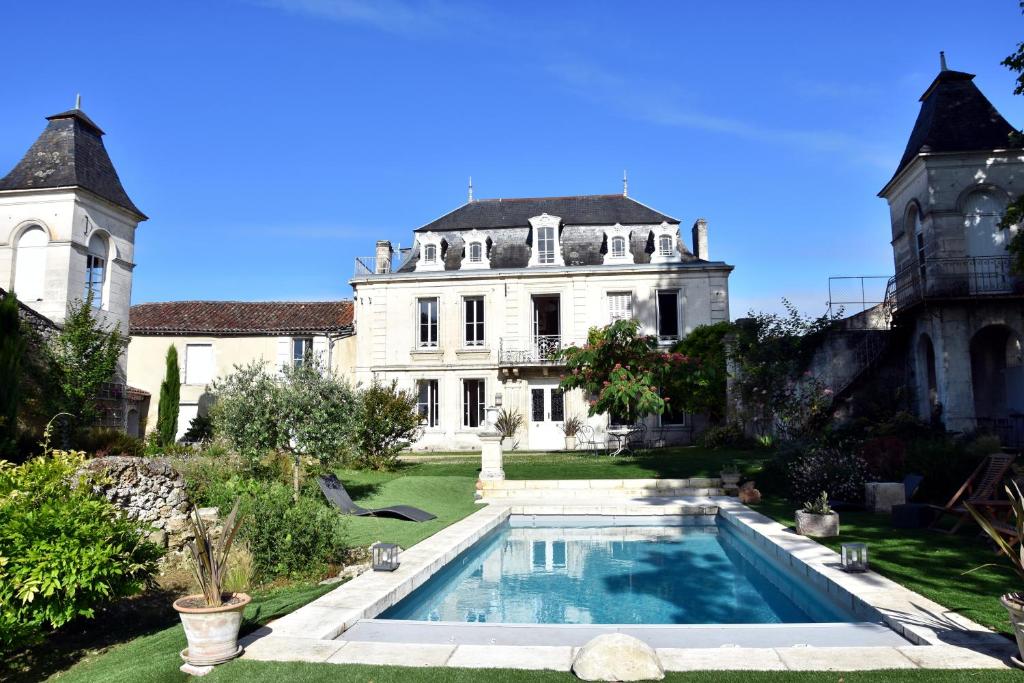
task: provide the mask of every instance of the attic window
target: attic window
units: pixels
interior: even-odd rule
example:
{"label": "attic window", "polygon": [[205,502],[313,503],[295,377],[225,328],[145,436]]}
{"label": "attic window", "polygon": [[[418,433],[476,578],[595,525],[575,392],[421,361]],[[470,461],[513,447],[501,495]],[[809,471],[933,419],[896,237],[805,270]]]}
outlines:
{"label": "attic window", "polygon": [[554,227],[543,227],[538,232],[538,262],[541,264],[550,264],[554,263],[555,242]]}
{"label": "attic window", "polygon": [[550,215],[545,213],[529,219],[532,230],[532,237],[533,249],[529,262],[529,266],[543,266],[550,265],[561,266],[565,265],[561,250],[559,229],[561,221],[560,217]]}
{"label": "attic window", "polygon": [[483,250],[482,246],[479,242],[475,242],[470,245],[469,250],[469,259],[471,263],[480,263],[482,260],[482,256]]}
{"label": "attic window", "polygon": [[620,258],[625,256],[626,252],[626,241],[624,237],[618,236],[611,239],[611,254],[613,257]]}
{"label": "attic window", "polygon": [[664,222],[651,230],[655,247],[651,256],[651,263],[667,263],[678,262],[682,259],[678,245],[678,225]]}
{"label": "attic window", "polygon": [[662,234],[658,240],[658,252],[660,256],[670,257],[673,252],[673,240],[670,235]]}
{"label": "attic window", "polygon": [[489,260],[487,254],[487,244],[488,238],[487,234],[475,229],[464,234],[465,247],[461,267],[463,269],[486,269],[490,267]]}
{"label": "attic window", "polygon": [[443,256],[443,240],[440,234],[428,232],[417,236],[417,242],[420,248],[420,256],[415,268],[416,271],[440,271],[444,270]]}
{"label": "attic window", "polygon": [[424,259],[426,263],[435,263],[437,258],[437,247],[434,245],[427,245],[424,249]]}
{"label": "attic window", "polygon": [[631,231],[629,227],[622,226],[621,224],[616,224],[604,229],[605,238],[607,239],[608,250],[604,257],[604,264],[630,264],[634,263],[634,257],[629,248],[629,243]]}

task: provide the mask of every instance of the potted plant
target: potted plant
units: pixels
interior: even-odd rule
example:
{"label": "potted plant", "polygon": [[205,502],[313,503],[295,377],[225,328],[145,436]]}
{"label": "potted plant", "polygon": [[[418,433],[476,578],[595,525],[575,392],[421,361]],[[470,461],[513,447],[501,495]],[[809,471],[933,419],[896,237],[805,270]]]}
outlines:
{"label": "potted plant", "polygon": [[720,473],[720,476],[722,487],[728,489],[734,489],[738,488],[739,482],[741,475],[738,467],[735,463],[731,463],[724,466]]}
{"label": "potted plant", "polygon": [[796,532],[801,535],[820,538],[837,536],[839,532],[839,515],[830,508],[827,492],[823,491],[816,499],[804,503],[804,509],[796,511]]}
{"label": "potted plant", "polygon": [[502,436],[502,446],[515,450],[519,442],[515,440],[515,436],[524,423],[523,415],[514,409],[509,410],[502,407],[496,419],[494,427]]}
{"label": "potted plant", "polygon": [[237,642],[244,607],[251,601],[250,596],[244,593],[225,594],[223,590],[225,572],[228,567],[228,554],[240,525],[239,501],[235,505],[224,523],[220,538],[215,542],[194,506],[192,512],[192,530],[196,539],[187,545],[191,555],[193,574],[203,593],[181,597],[172,604],[179,614],[186,635],[188,646],[182,655],[190,665],[207,666],[222,663],[238,656],[241,650]]}
{"label": "potted plant", "polygon": [[[1024,496],[1016,482],[1012,482],[1013,490],[1009,485],[1005,487],[1014,518],[1012,527],[1007,524],[997,529],[991,518],[983,514],[970,503],[965,501],[965,505],[982,529],[987,533],[1010,563],[1012,569],[1020,579],[1024,579],[1024,554],[1014,548],[1007,536],[1021,538],[1024,533]],[[1017,661],[1018,665],[1024,664],[1024,592],[1012,592],[1001,595],[1000,602],[1007,611],[1016,639],[1021,660]]]}
{"label": "potted plant", "polygon": [[565,436],[565,450],[575,450],[577,443],[577,435],[584,425],[583,420],[578,416],[574,416],[565,419],[560,426]]}

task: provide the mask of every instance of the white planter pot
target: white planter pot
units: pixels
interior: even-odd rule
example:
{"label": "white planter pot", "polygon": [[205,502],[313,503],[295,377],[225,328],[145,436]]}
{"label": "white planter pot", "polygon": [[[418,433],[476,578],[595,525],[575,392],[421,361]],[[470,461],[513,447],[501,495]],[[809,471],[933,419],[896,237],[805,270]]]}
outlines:
{"label": "white planter pot", "polygon": [[741,475],[740,473],[728,473],[722,472],[720,475],[721,483],[723,488],[738,488],[739,482]]}
{"label": "white planter pot", "polygon": [[1024,595],[1017,593],[1009,593],[1001,596],[1000,601],[1007,610],[1009,614],[1010,619],[1016,639],[1021,660],[1024,661]]}
{"label": "white planter pot", "polygon": [[565,436],[565,450],[575,450],[577,443],[577,436]]}
{"label": "white planter pot", "polygon": [[819,538],[833,537],[839,535],[839,515],[834,512],[827,515],[822,515],[806,512],[802,510],[796,510],[796,532],[801,535]]}
{"label": "white planter pot", "polygon": [[231,594],[237,602],[216,607],[188,607],[185,603],[196,598],[203,599],[201,595],[186,596],[175,601],[173,607],[179,613],[189,645],[184,654],[189,664],[200,666],[216,665],[230,660],[241,654],[237,641],[244,608],[251,600],[249,595],[242,593]]}

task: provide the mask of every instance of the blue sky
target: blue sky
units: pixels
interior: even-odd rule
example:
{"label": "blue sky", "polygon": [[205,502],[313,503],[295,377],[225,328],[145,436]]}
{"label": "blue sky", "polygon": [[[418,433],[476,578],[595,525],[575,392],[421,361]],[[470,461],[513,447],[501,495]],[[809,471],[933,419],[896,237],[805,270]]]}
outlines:
{"label": "blue sky", "polygon": [[998,63],[1024,36],[1024,21],[1014,0],[866,2],[465,3],[392,0],[235,0],[161,3],[69,2],[9,3],[3,8],[5,72],[0,82],[0,174],[12,167],[43,128],[44,116],[69,108],[80,91],[84,109],[107,133],[105,141],[130,196],[150,218],[138,231],[133,302],[185,299],[328,299],[348,296],[354,256],[372,254],[376,238],[410,244],[412,229],[462,204],[470,174],[479,198],[620,192],[622,170],[629,169],[630,195],[681,220],[689,242],[689,226],[700,215],[709,220],[711,256],[736,265],[731,281],[733,317],[755,308],[775,310],[784,295],[812,313],[823,310],[829,275],[892,273],[887,208],[875,195],[892,174],[918,111],[918,98],[938,71],[938,51],[945,49],[951,68],[977,73],[976,82],[1013,125],[1024,125],[1011,74]]}

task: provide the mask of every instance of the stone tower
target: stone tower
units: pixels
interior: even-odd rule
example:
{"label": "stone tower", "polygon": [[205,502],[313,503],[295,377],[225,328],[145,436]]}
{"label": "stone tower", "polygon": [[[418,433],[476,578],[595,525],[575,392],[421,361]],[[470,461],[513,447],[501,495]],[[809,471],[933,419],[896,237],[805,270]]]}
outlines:
{"label": "stone tower", "polygon": [[1009,272],[1010,260],[1004,246],[1011,235],[997,226],[1008,204],[1024,193],[1024,151],[1019,135],[973,83],[974,75],[946,69],[944,59],[942,69],[922,96],[920,112],[894,176],[878,194],[889,203],[896,276],[890,281],[887,299],[893,308],[893,326],[906,332],[909,375],[919,417],[936,421],[955,431],[992,430],[1008,441],[1019,441],[1024,431],[1024,373],[1021,357],[1021,341],[1024,330],[1024,290],[1021,279]]}
{"label": "stone tower", "polygon": [[22,302],[56,323],[62,324],[71,301],[84,300],[91,291],[98,318],[107,325],[119,324],[122,332],[127,334],[133,270],[135,233],[138,223],[147,219],[126,194],[102,141],[103,131],[77,107],[49,117],[47,126],[18,164],[0,180],[0,287],[14,292]]}

